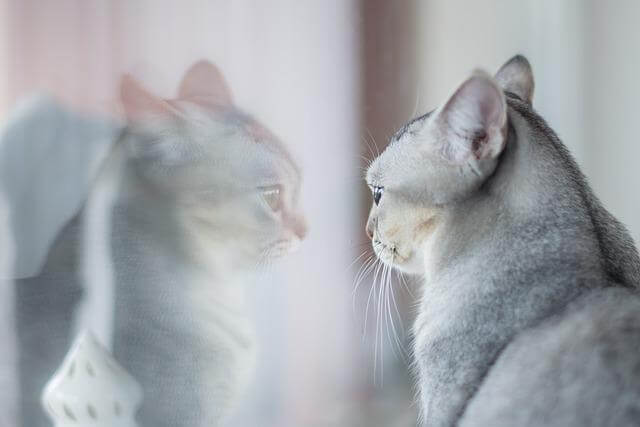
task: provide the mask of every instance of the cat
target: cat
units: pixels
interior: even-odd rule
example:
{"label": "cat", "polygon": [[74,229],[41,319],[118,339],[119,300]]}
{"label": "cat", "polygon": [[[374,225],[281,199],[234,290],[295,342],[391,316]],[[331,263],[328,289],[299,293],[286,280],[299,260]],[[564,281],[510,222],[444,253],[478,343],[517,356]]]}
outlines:
{"label": "cat", "polygon": [[142,383],[144,399],[139,415],[141,424],[147,426],[218,426],[232,408],[248,383],[255,356],[253,327],[246,312],[245,295],[257,264],[269,262],[294,250],[306,234],[305,221],[299,209],[300,170],[282,143],[261,124],[235,107],[228,86],[215,66],[200,61],[187,72],[180,86],[178,99],[167,101],[157,98],[128,76],[122,80],[121,93],[128,124],[121,141],[123,164],[112,212],[111,249],[115,288],[114,342],[113,349],[116,359]]}
{"label": "cat", "polygon": [[532,107],[534,80],[529,62],[519,54],[504,64],[493,78],[480,70],[464,81],[441,107],[407,123],[368,168],[366,178],[374,197],[366,228],[377,256],[385,263],[404,272],[424,276],[417,317],[412,330],[412,349],[423,426],[561,426],[640,425],[640,258],[626,229],[603,208],[563,144]]}
{"label": "cat", "polygon": [[257,344],[244,296],[255,282],[254,273],[261,267],[295,250],[306,234],[305,220],[298,205],[302,173],[286,148],[267,128],[235,106],[228,86],[218,68],[204,60],[193,65],[184,75],[176,99],[166,101],[153,95],[132,77],[124,76],[119,89],[126,119],[96,177],[79,214],[65,225],[54,242],[38,280],[26,279],[16,287],[20,344],[21,425],[32,427],[50,425],[40,405],[41,388],[59,366],[74,337],[83,328],[93,329],[113,351],[116,360],[142,384],[144,399],[137,418],[141,426],[218,426],[233,410],[251,379]]}

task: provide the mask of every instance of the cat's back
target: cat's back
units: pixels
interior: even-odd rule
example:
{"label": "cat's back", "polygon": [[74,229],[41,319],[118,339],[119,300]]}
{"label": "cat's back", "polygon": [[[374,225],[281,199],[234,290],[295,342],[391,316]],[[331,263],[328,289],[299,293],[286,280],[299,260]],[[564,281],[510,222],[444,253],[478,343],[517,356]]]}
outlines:
{"label": "cat's back", "polygon": [[577,300],[565,311],[535,328],[524,332],[508,345],[491,369],[475,396],[470,402],[461,421],[460,426],[606,426],[640,426],[640,296],[636,291],[618,287],[593,291]]}

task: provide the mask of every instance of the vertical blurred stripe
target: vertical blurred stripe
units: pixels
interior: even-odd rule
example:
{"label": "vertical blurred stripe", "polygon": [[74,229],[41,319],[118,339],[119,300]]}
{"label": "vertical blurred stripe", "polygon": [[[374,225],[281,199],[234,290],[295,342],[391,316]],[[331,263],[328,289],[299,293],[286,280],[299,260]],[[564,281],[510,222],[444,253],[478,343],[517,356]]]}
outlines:
{"label": "vertical blurred stripe", "polygon": [[9,18],[9,0],[0,0],[0,118],[4,116],[8,110],[9,106],[9,99],[8,95],[9,87],[9,78],[8,74],[9,68],[9,26],[8,22]]}
{"label": "vertical blurred stripe", "polygon": [[13,238],[10,226],[9,212],[2,188],[0,186],[0,345],[2,349],[0,353],[0,426],[17,426],[18,398],[19,392],[18,385],[17,344],[15,322],[14,303],[15,299],[14,284],[12,278],[13,252]]}

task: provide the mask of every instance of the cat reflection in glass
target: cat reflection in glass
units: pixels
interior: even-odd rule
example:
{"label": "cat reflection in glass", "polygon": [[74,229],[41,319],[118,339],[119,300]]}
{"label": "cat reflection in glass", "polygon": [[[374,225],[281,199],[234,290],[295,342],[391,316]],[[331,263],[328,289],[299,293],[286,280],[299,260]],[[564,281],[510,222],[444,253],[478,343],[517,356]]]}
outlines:
{"label": "cat reflection in glass", "polygon": [[[251,379],[257,346],[245,299],[258,268],[296,249],[306,233],[305,221],[298,206],[301,172],[283,144],[263,125],[234,106],[230,91],[218,68],[203,60],[190,68],[181,82],[177,98],[168,101],[155,96],[128,75],[121,80],[121,99],[127,122],[104,163],[81,213],[59,235],[33,294],[71,295],[70,283],[77,277],[84,279],[75,329],[83,329],[106,310],[114,358],[140,383],[144,397],[137,419],[142,426],[165,427],[217,426],[230,412]],[[42,340],[25,339],[22,347],[23,397],[23,422],[31,427],[48,425],[39,405],[40,390],[61,361],[42,353]],[[64,347],[73,333],[69,329],[52,331],[46,316],[57,318],[67,316],[72,304],[61,307],[53,297],[47,301],[47,310],[42,310],[42,298],[28,300],[21,318],[27,319],[22,335],[38,337]],[[106,300],[113,298],[113,313]],[[77,253],[81,261],[72,262]]]}
{"label": "cat reflection in glass", "polygon": [[145,395],[139,418],[142,426],[215,426],[228,413],[249,380],[255,356],[253,328],[245,310],[247,286],[257,264],[266,263],[295,249],[306,234],[305,222],[298,208],[300,171],[281,142],[261,124],[235,107],[227,85],[217,68],[206,62],[198,62],[187,72],[180,86],[177,100],[162,100],[151,94],[130,77],[122,80],[121,93],[128,123],[120,142],[121,176],[118,194],[113,207],[112,250],[115,281],[114,356],[141,384]]}

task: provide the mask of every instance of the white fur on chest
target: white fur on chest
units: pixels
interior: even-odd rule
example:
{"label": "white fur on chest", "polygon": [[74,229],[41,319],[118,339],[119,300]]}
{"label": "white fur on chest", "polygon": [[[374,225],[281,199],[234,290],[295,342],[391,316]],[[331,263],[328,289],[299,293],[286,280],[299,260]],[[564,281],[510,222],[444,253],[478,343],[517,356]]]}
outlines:
{"label": "white fur on chest", "polygon": [[442,240],[439,235],[435,235],[423,244],[423,256],[425,269],[424,280],[422,286],[420,309],[414,325],[415,341],[415,349],[421,349],[428,337],[447,329],[451,324],[459,320],[455,313],[461,310],[469,296],[462,283],[465,279],[465,266],[450,267],[443,271],[441,268],[442,258],[437,242]]}
{"label": "white fur on chest", "polygon": [[439,280],[430,281],[427,279],[423,285],[423,289],[419,312],[414,325],[415,343],[414,341],[415,349],[418,352],[427,345],[428,341],[447,333],[457,323],[461,321],[463,316],[459,315],[464,311],[464,305],[468,297],[462,290],[460,286],[451,279],[444,277]]}
{"label": "white fur on chest", "polygon": [[257,352],[255,329],[246,304],[245,297],[246,289],[251,278],[244,275],[232,277],[226,280],[218,278],[214,279],[207,275],[193,272],[189,276],[190,285],[188,287],[186,301],[191,311],[200,336],[208,341],[210,345],[222,354],[225,366],[209,366],[206,375],[213,379],[222,376],[233,376],[233,380],[228,383],[233,390],[231,395],[237,395],[247,386],[253,376],[256,362]]}

